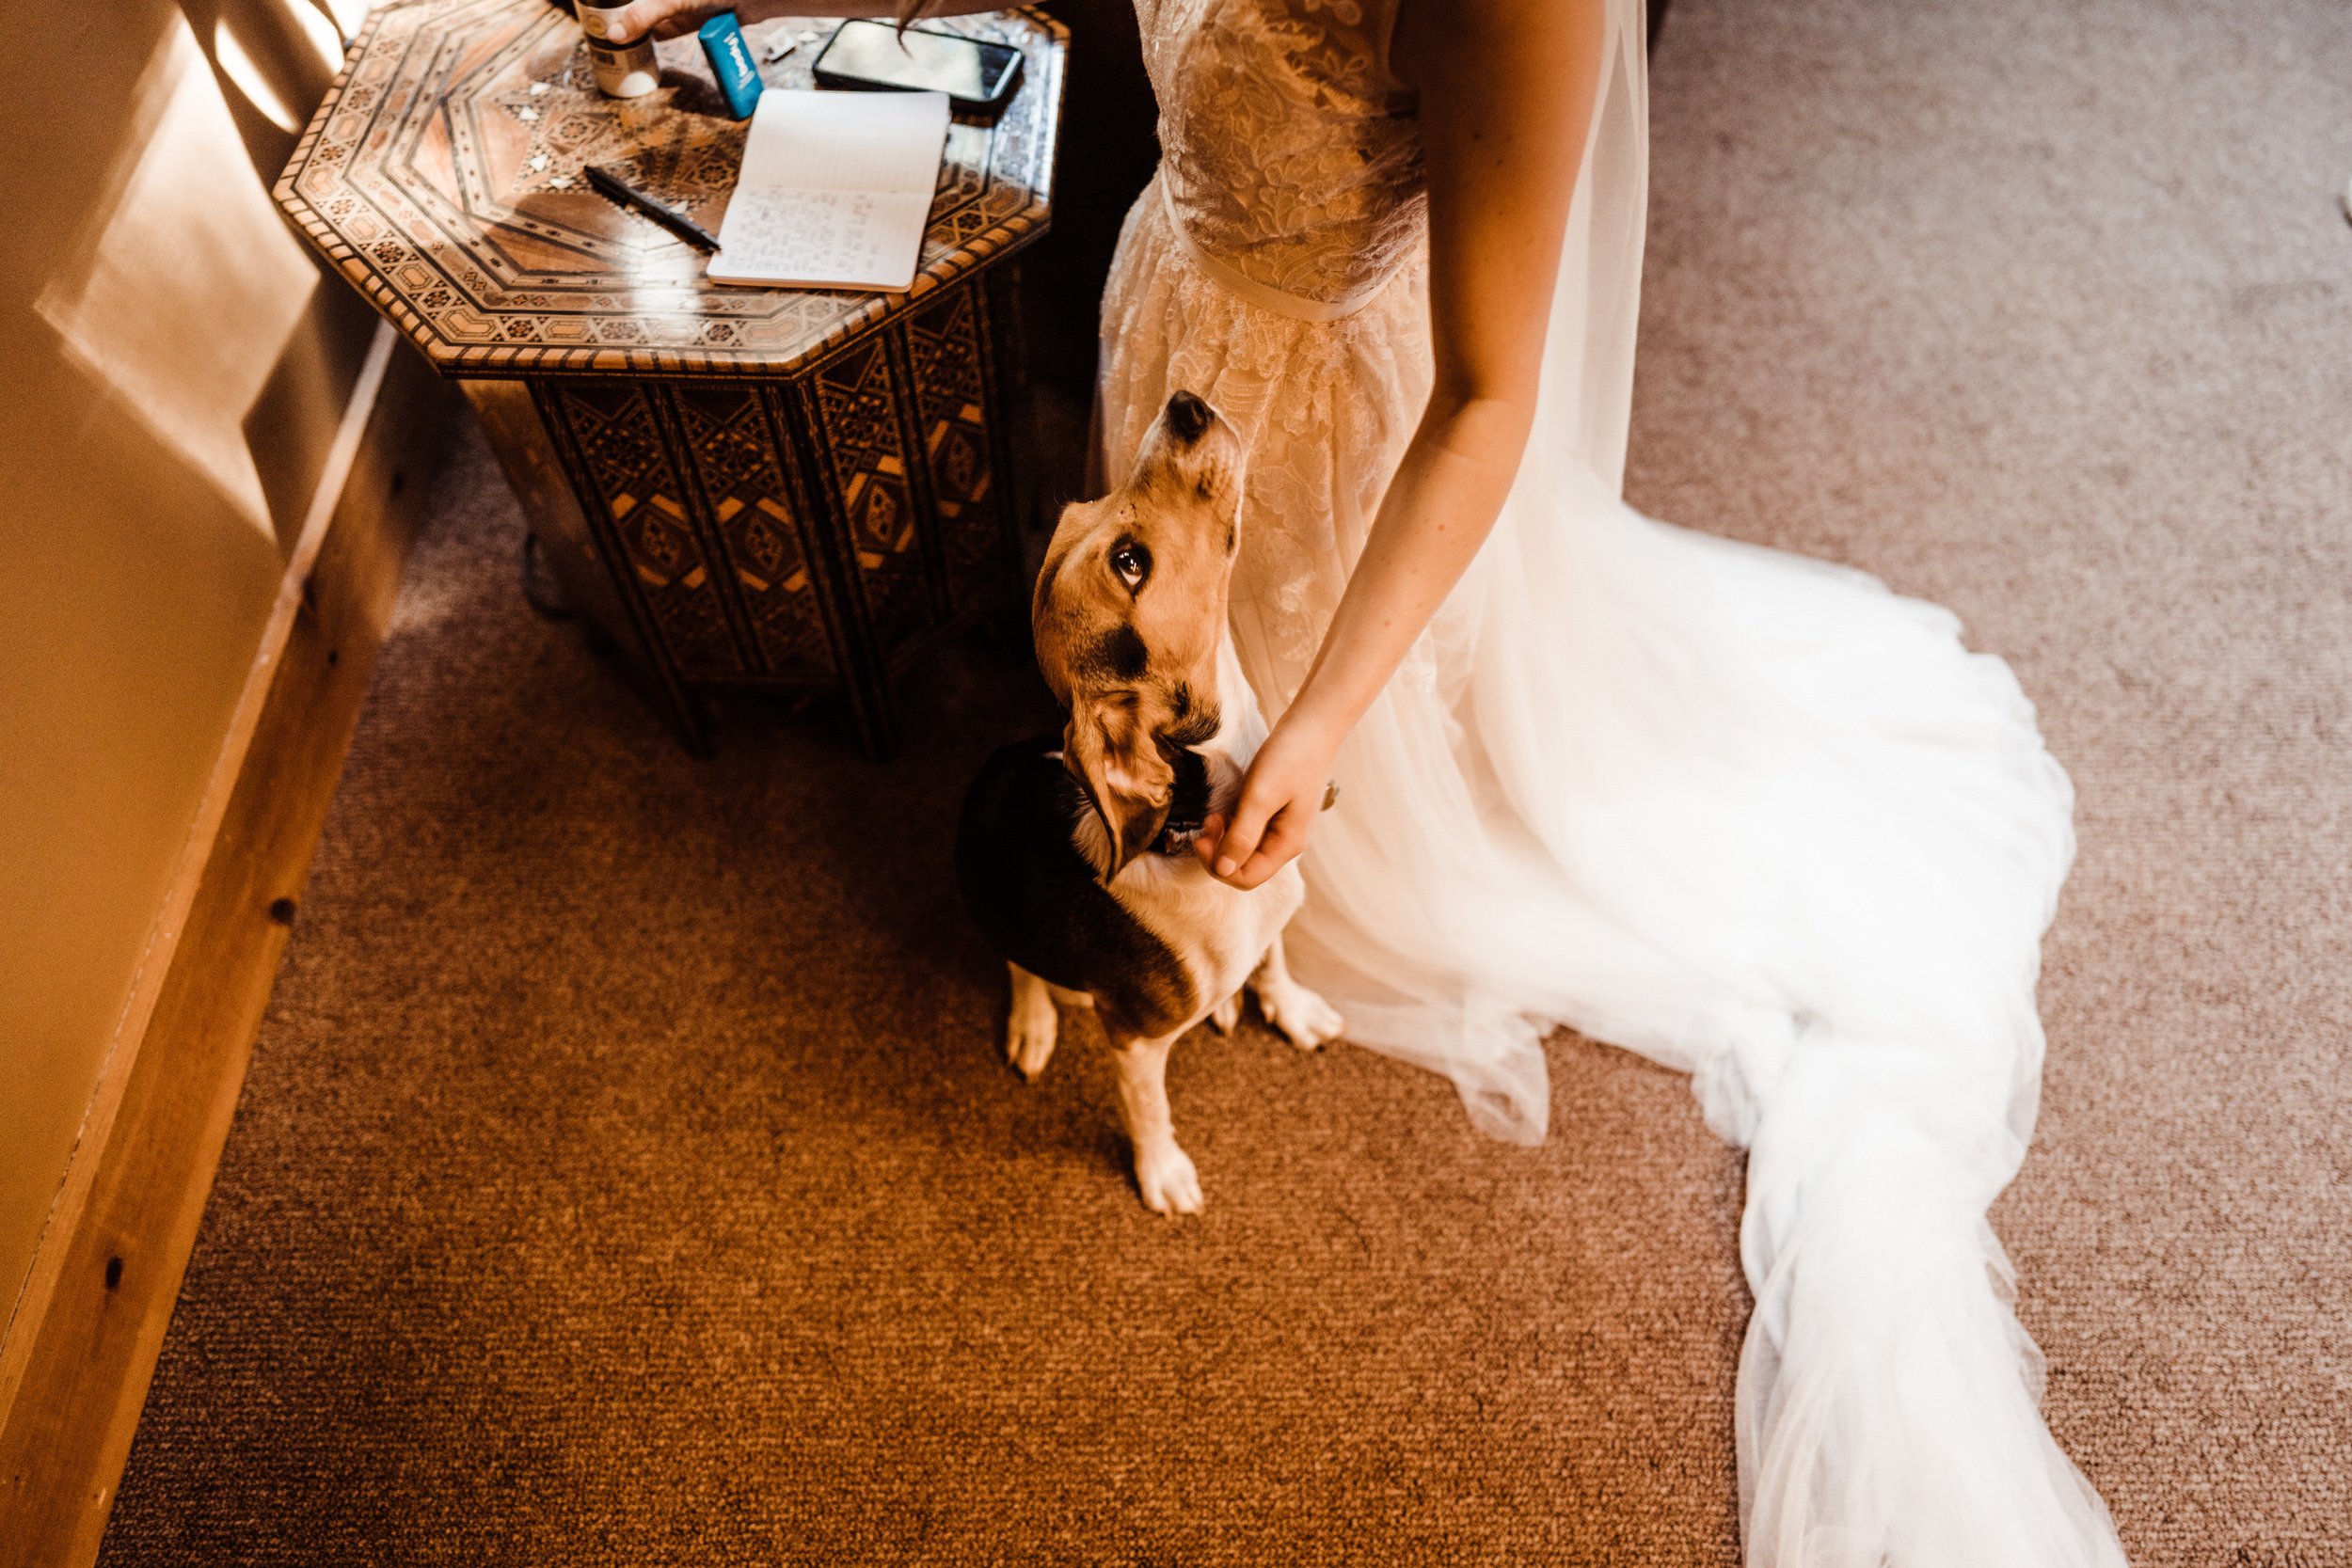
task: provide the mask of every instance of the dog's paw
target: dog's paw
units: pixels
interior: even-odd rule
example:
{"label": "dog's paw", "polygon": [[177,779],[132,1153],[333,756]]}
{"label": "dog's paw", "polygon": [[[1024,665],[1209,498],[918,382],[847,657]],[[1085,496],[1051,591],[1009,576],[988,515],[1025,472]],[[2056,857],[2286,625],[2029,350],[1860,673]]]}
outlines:
{"label": "dog's paw", "polygon": [[1204,1202],[1197,1170],[1190,1157],[1171,1142],[1153,1149],[1137,1149],[1136,1159],[1136,1175],[1140,1195],[1147,1208],[1163,1215],[1196,1214],[1201,1212]]}
{"label": "dog's paw", "polygon": [[1057,1041],[1058,1017],[1049,997],[1042,1006],[1016,1009],[1008,1020],[1006,1037],[1007,1059],[1027,1080],[1034,1081],[1047,1065]]}
{"label": "dog's paw", "polygon": [[1039,1034],[1015,1030],[1008,1043],[1008,1059],[1026,1080],[1034,1081],[1044,1069],[1054,1051],[1057,1041],[1055,1031],[1048,1030]]}
{"label": "dog's paw", "polygon": [[1242,994],[1238,990],[1210,1012],[1207,1021],[1215,1032],[1220,1035],[1230,1035],[1240,1021],[1243,1004]]}
{"label": "dog's paw", "polygon": [[1268,1022],[1301,1051],[1311,1051],[1341,1036],[1345,1026],[1341,1015],[1316,992],[1294,981],[1285,986],[1265,988],[1259,991],[1259,1001]]}

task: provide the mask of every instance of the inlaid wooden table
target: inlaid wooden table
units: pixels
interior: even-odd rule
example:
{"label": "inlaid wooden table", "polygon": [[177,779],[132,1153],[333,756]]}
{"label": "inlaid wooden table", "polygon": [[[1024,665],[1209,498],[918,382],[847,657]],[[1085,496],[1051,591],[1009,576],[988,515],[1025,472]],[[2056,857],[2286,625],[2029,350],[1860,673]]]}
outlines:
{"label": "inlaid wooden table", "polygon": [[[577,24],[541,0],[406,0],[373,11],[276,189],[302,232],[447,375],[460,380],[499,451],[549,568],[573,602],[643,666],[664,713],[691,748],[707,745],[705,690],[838,690],[873,752],[895,744],[894,674],[1019,587],[1020,543],[1009,413],[1010,269],[995,265],[1046,228],[1067,29],[1029,10],[929,23],[1014,45],[1025,56],[1019,93],[994,120],[952,123],[915,285],[907,294],[734,288],[707,281],[701,253],[590,190],[582,166],[607,164],[717,231],[739,165],[745,124],[728,118],[693,38],[662,44],[663,87],[644,99],[615,102],[597,93]],[[770,87],[807,88],[814,40],[762,65]],[[762,58],[832,24],[786,21],[747,30]]]}

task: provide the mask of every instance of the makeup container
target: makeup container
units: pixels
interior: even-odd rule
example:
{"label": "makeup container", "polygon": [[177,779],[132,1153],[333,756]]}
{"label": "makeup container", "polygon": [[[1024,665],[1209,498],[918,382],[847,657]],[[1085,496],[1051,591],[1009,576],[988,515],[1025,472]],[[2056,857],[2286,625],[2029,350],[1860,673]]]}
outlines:
{"label": "makeup container", "polygon": [[712,70],[714,80],[733,117],[739,119],[751,115],[765,87],[734,12],[726,11],[711,17],[702,24],[697,33]]}
{"label": "makeup container", "polygon": [[587,40],[595,79],[599,89],[608,96],[623,99],[640,97],[654,90],[660,85],[660,71],[653,38],[649,34],[628,42],[614,41],[618,15],[627,2],[598,5],[595,0],[576,0],[577,14]]}

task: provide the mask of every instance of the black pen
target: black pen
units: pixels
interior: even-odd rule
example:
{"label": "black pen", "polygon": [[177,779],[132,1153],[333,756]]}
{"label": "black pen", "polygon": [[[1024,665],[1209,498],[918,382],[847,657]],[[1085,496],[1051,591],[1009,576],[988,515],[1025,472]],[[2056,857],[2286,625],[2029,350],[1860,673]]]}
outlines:
{"label": "black pen", "polygon": [[702,250],[715,252],[720,248],[719,241],[682,211],[632,187],[602,166],[587,166],[583,171],[592,185],[606,198],[640,212]]}

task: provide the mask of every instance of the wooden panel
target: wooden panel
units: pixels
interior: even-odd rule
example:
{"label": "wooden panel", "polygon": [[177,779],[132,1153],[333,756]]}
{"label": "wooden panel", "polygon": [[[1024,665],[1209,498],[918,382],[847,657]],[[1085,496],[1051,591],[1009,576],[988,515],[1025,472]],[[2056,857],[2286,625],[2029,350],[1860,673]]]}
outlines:
{"label": "wooden panel", "polygon": [[682,467],[660,416],[659,389],[650,382],[564,381],[545,387],[544,405],[558,412],[585,488],[580,499],[597,512],[623,556],[629,587],[646,609],[664,657],[684,677],[725,678],[747,669],[714,578],[723,567],[691,515]]}
{"label": "wooden panel", "polygon": [[905,393],[897,384],[884,341],[875,336],[828,360],[811,375],[818,416],[817,438],[831,464],[836,506],[879,650],[885,657],[915,641],[933,622],[931,594],[900,417]]}
{"label": "wooden panel", "polygon": [[982,345],[985,336],[984,295],[978,288],[966,288],[909,317],[907,331],[920,435],[937,521],[939,549],[951,608],[957,614],[1000,596],[1009,575],[1003,497],[998,479]]}
{"label": "wooden panel", "polygon": [[749,627],[757,666],[764,673],[828,680],[835,669],[815,572],[815,541],[789,476],[792,465],[775,445],[759,388],[739,383],[679,384],[671,390],[689,463],[693,469],[709,522],[725,558],[724,585],[734,596]]}
{"label": "wooden panel", "polygon": [[93,1151],[87,1195],[72,1221],[43,1241],[56,1282],[42,1311],[22,1315],[11,1335],[30,1336],[22,1377],[0,1422],[0,1568],[79,1568],[94,1560],[230,1124],[252,1044],[391,609],[425,486],[421,464],[451,396],[421,361],[400,350],[306,578],[277,658],[256,664],[267,690],[151,1019],[129,1059],[111,1129]]}

